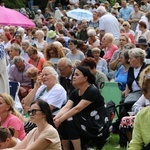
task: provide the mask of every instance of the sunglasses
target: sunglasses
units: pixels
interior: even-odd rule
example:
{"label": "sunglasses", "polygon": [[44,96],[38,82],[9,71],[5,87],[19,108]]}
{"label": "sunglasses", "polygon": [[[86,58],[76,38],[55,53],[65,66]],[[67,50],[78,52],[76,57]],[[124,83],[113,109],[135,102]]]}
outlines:
{"label": "sunglasses", "polygon": [[123,26],[127,26],[125,23]]}
{"label": "sunglasses", "polygon": [[28,113],[28,115],[35,115],[37,111],[43,111],[39,109],[32,109],[34,110],[29,110]]}

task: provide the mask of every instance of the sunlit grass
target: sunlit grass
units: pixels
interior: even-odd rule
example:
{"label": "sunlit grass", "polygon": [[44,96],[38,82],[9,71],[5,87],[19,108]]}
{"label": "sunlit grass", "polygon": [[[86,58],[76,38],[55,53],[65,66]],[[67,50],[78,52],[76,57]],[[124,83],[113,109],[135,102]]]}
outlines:
{"label": "sunlit grass", "polygon": [[[107,142],[103,148],[102,150],[118,150],[114,147],[118,146],[119,136],[116,134],[111,134]],[[119,148],[119,150],[126,150],[126,148]]]}

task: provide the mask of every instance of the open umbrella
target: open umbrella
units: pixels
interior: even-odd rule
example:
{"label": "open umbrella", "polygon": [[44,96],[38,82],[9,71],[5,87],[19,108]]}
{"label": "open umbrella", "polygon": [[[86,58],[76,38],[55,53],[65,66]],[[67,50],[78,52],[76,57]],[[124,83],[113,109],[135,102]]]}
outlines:
{"label": "open umbrella", "polygon": [[67,11],[67,16],[73,18],[77,20],[81,20],[85,19],[86,21],[90,21],[92,19],[93,15],[90,11],[82,9],[75,9],[73,10],[72,10],[68,12]]}
{"label": "open umbrella", "polygon": [[15,10],[3,7],[0,7],[0,25],[11,25],[15,26],[30,27],[34,27],[35,25],[32,21],[25,16],[19,12]]}

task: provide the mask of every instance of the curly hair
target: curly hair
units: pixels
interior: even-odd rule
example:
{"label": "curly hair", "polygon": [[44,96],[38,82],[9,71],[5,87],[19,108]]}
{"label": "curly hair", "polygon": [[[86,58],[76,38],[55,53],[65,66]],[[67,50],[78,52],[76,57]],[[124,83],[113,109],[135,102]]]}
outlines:
{"label": "curly hair", "polygon": [[53,51],[55,54],[56,59],[57,58],[61,58],[66,56],[65,55],[62,49],[63,48],[59,48],[61,47],[53,43],[49,45],[48,45],[45,52],[45,56],[46,60],[50,60],[52,58],[49,52],[49,51]]}

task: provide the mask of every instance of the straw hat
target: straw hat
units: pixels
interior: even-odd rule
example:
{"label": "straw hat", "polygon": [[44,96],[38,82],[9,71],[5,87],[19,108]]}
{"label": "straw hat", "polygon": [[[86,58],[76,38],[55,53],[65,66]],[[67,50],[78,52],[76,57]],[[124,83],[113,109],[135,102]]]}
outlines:
{"label": "straw hat", "polygon": [[113,6],[113,8],[117,8],[116,9],[121,7],[118,2],[114,4],[116,5]]}

